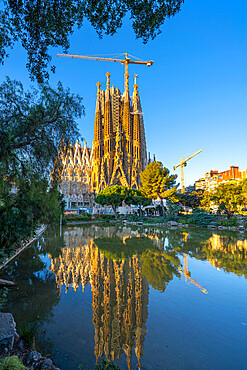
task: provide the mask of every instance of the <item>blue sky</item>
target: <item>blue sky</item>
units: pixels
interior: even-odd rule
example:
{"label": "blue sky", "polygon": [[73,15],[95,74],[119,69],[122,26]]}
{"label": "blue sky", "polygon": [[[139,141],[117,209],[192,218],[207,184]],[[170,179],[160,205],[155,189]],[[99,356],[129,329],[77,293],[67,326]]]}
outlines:
{"label": "blue sky", "polygon": [[[82,55],[111,54],[127,52],[144,60],[154,60],[153,66],[149,68],[142,66],[129,66],[130,86],[133,85],[133,75],[137,73],[144,118],[148,151],[156,154],[156,158],[173,172],[173,166],[180,161],[181,155],[187,156],[202,148],[201,153],[190,161],[185,169],[185,185],[191,184],[211,169],[225,170],[231,165],[238,165],[241,170],[247,168],[247,148],[246,144],[247,130],[247,69],[246,65],[247,55],[247,3],[242,0],[216,0],[185,0],[182,11],[163,25],[161,34],[146,44],[135,38],[129,19],[125,17],[123,26],[115,36],[105,36],[101,40],[89,23],[85,21],[81,30],[77,30],[70,39],[71,43],[69,53]],[[78,122],[81,134],[91,146],[93,132],[96,91],[96,84],[99,80],[105,88],[107,70],[111,73],[111,84],[123,90],[124,68],[119,64],[103,62],[86,61],[56,57],[56,53],[63,53],[60,48],[50,50],[56,67],[56,74],[50,77],[50,84],[54,87],[59,80],[74,93],[78,93],[83,97],[87,115]],[[7,75],[23,82],[26,88],[31,84],[26,67],[26,52],[17,45],[11,52],[1,69],[0,81]],[[180,176],[179,170],[175,172]]]}

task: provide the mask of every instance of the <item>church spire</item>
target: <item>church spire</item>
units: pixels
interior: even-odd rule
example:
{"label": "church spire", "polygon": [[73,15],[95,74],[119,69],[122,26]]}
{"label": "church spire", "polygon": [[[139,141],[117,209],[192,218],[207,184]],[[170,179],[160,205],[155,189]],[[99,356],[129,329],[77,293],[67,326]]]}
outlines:
{"label": "church spire", "polygon": [[97,113],[100,109],[100,89],[101,83],[99,82],[96,84],[97,88],[97,94],[96,107],[96,111]]}
{"label": "church spire", "polygon": [[95,116],[94,135],[94,158],[100,158],[101,152],[101,143],[103,134],[102,131],[101,113],[100,94],[100,87],[101,85],[99,81],[96,85],[97,85],[97,94],[96,111]]}
{"label": "church spire", "polygon": [[125,86],[124,97],[124,101],[127,102],[129,101],[129,74],[127,73],[125,73]]}
{"label": "church spire", "polygon": [[106,97],[106,101],[109,101],[110,99],[110,74],[108,71],[106,74],[107,80]]}

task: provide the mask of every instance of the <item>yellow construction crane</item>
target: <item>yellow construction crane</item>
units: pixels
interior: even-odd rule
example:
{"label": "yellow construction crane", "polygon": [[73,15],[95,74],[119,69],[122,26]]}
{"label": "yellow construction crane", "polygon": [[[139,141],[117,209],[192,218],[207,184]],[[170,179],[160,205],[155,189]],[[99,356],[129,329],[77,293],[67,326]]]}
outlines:
{"label": "yellow construction crane", "polygon": [[183,161],[183,157],[181,157],[181,162],[177,165],[172,168],[175,170],[180,166],[181,168],[181,194],[184,194],[185,192],[185,188],[184,171],[184,167],[187,166],[187,161],[191,159],[195,156],[201,152],[202,152],[201,148],[199,151],[195,152],[195,153],[184,160]]}
{"label": "yellow construction crane", "polygon": [[186,283],[188,278],[189,281],[187,282],[190,282],[196,286],[200,289],[202,293],[207,294],[209,294],[208,293],[207,289],[203,288],[197,281],[191,278],[190,273],[188,269],[188,264],[187,255],[185,252],[183,255],[184,259],[184,263],[183,268],[182,270],[179,266],[178,269],[184,276],[185,278]]}
{"label": "yellow construction crane", "polygon": [[114,62],[118,62],[125,66],[125,84],[126,82],[127,84],[129,75],[128,74],[128,65],[131,64],[139,64],[143,65],[150,66],[153,64],[153,61],[132,60],[129,58],[132,56],[126,53],[124,53],[120,55],[124,55],[125,57],[124,59],[120,59],[107,57],[93,56],[74,55],[64,54],[57,54],[58,57],[74,58],[88,60],[103,61]]}

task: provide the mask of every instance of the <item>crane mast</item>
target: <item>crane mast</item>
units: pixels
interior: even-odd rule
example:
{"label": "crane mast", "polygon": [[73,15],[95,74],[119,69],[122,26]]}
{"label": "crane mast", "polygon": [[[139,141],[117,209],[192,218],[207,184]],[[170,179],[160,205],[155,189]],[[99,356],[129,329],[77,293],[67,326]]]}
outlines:
{"label": "crane mast", "polygon": [[175,170],[180,166],[181,168],[181,194],[184,194],[185,192],[185,186],[184,171],[184,167],[187,166],[187,161],[191,159],[195,156],[199,154],[199,153],[203,151],[201,149],[199,150],[184,160],[183,159],[182,155],[181,158],[181,162],[172,168]]}

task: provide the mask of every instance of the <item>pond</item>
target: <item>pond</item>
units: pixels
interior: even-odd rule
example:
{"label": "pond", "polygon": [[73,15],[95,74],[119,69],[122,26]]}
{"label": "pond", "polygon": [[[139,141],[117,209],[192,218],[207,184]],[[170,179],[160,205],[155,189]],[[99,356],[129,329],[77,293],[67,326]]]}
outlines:
{"label": "pond", "polygon": [[19,256],[2,274],[2,278],[17,281],[18,287],[9,289],[8,298],[3,310],[13,313],[19,331],[31,328],[36,331],[35,343],[37,350],[50,356],[61,370],[72,370],[78,367],[92,369],[105,358],[111,360],[122,369],[140,368],[147,369],[237,369],[246,369],[247,315],[247,240],[243,234],[203,229],[170,229],[120,226],[116,224],[102,226],[94,225],[79,227],[67,227],[62,230],[49,228],[37,242]]}

